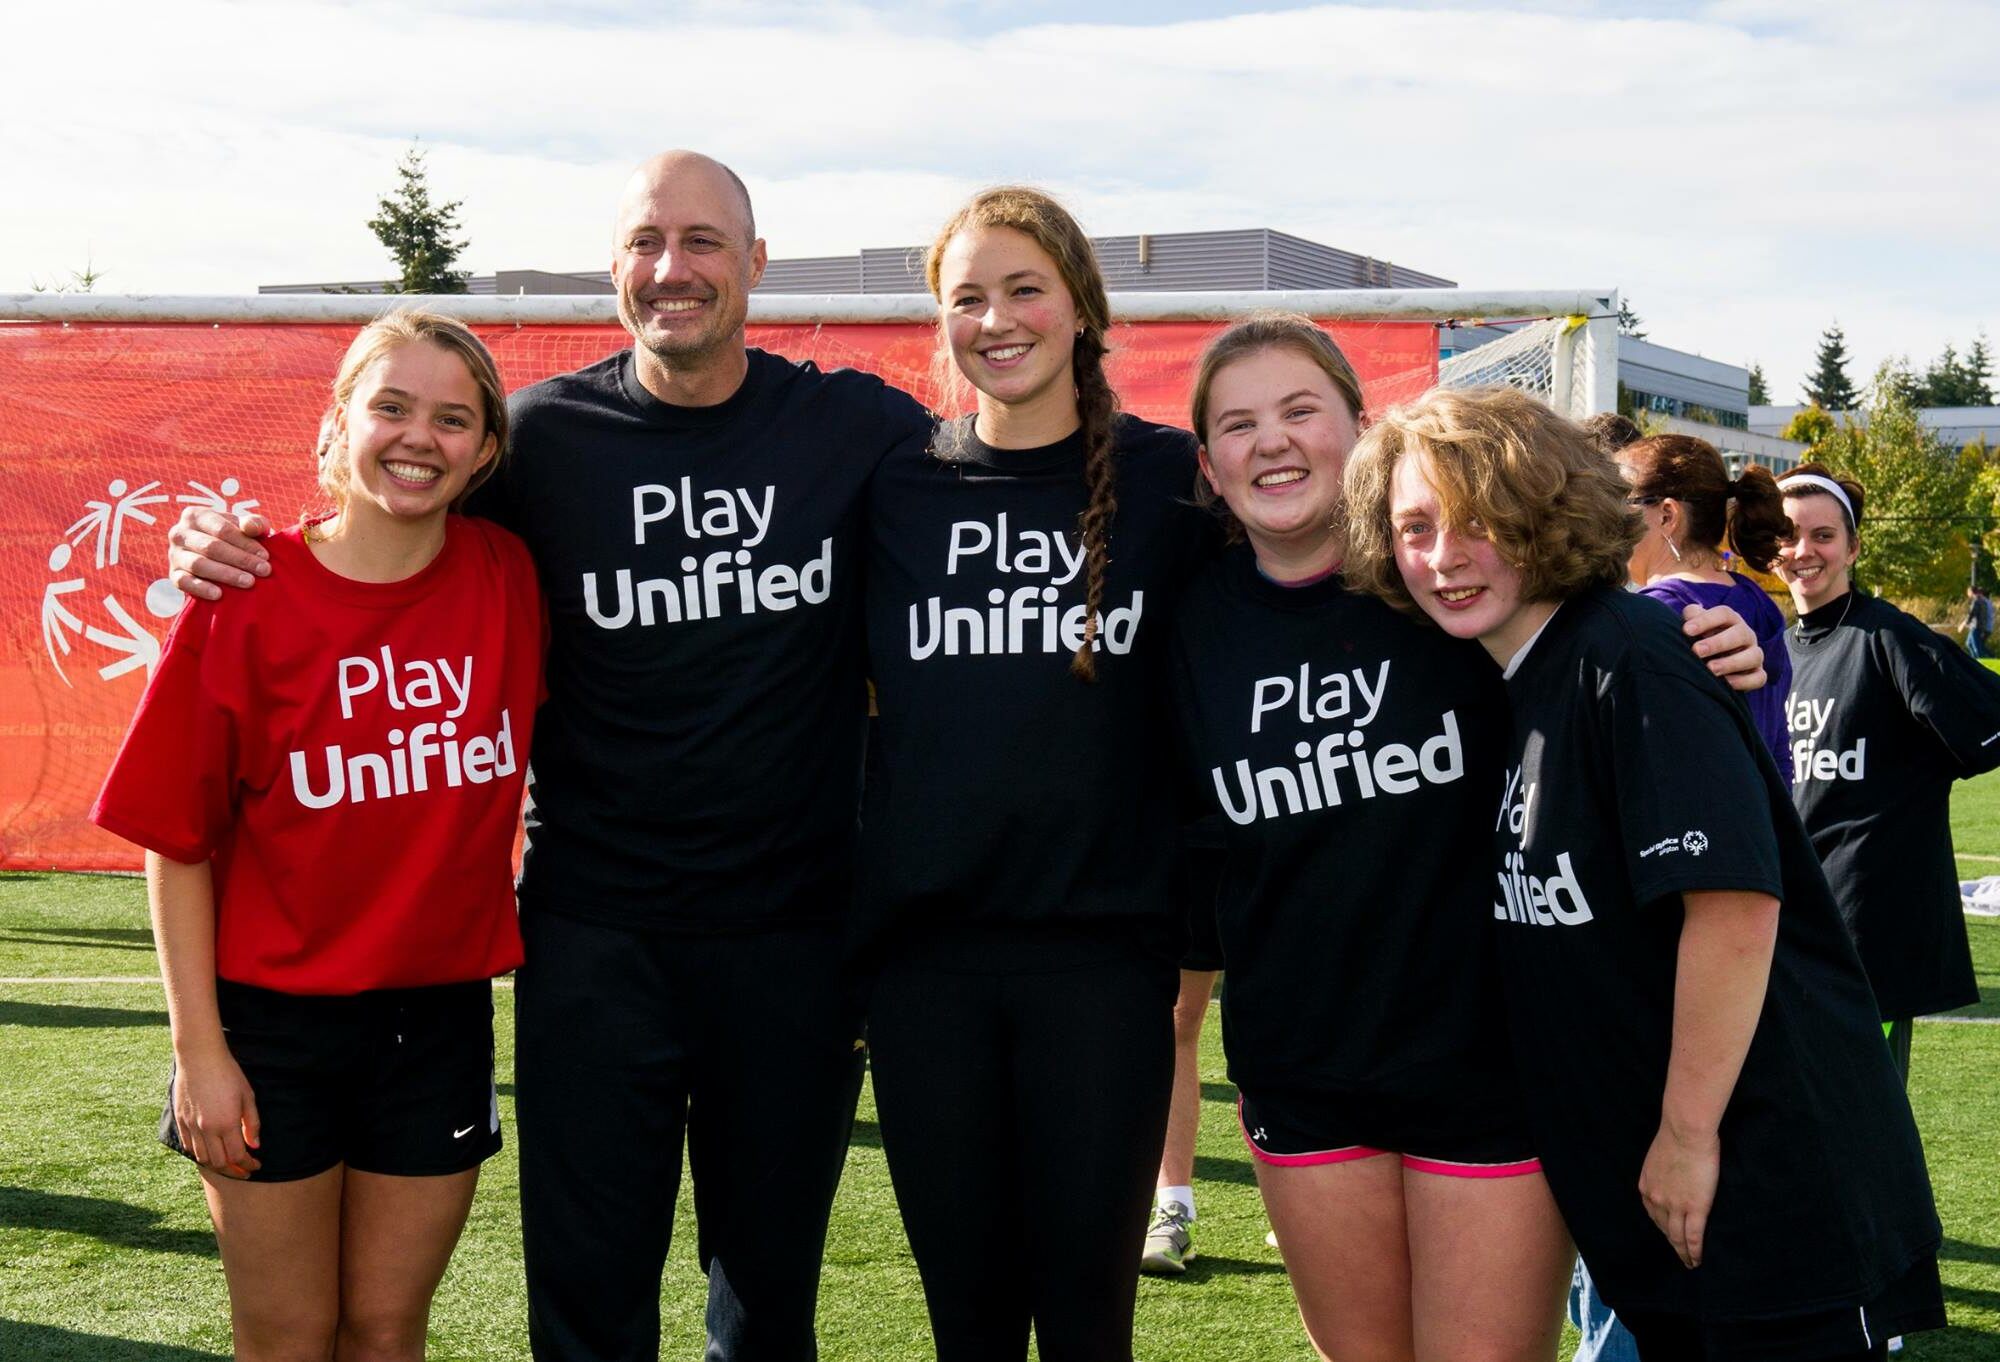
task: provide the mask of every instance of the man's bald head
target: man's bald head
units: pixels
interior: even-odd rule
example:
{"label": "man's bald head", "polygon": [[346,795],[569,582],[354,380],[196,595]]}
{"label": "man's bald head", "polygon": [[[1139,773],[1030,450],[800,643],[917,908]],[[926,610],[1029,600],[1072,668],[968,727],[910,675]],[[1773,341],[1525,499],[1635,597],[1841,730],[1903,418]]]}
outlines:
{"label": "man's bald head", "polygon": [[621,199],[620,230],[627,219],[627,209],[636,202],[650,201],[681,186],[711,191],[726,185],[725,197],[741,205],[742,221],[736,225],[746,242],[756,239],[754,212],[747,186],[731,168],[715,159],[691,150],[675,149],[654,155],[638,165],[628,179]]}

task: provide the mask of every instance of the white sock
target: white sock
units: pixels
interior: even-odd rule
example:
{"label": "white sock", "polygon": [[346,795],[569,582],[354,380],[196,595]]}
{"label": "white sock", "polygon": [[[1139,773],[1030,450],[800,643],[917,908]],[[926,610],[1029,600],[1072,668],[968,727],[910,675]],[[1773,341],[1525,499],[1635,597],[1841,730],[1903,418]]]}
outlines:
{"label": "white sock", "polygon": [[1195,1220],[1194,1194],[1190,1186],[1161,1187],[1157,1194],[1157,1205],[1163,1209],[1171,1202],[1179,1202],[1186,1210],[1189,1221]]}

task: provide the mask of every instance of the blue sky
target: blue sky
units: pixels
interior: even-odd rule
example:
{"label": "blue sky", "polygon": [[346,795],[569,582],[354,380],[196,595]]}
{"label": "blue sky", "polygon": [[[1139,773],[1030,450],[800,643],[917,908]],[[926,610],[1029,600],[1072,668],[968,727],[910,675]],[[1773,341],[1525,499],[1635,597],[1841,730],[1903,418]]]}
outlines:
{"label": "blue sky", "polygon": [[1270,226],[1484,287],[1620,286],[1661,342],[1735,362],[1761,360],[1782,400],[1793,393],[1824,325],[1843,324],[1860,372],[1888,354],[1927,358],[2000,322],[2000,7],[1980,0],[1720,0],[1698,3],[1147,4],[738,0],[734,3],[271,3],[102,1],[84,29],[53,5],[9,18],[10,48],[47,59],[15,63],[0,98],[0,292],[59,279],[89,259],[122,292],[250,292],[260,282],[380,277],[387,261],[364,225],[411,136],[423,137],[437,190],[463,202],[470,268],[602,269],[612,201],[628,164],[665,145],[694,145],[731,161],[749,182],[774,256],[821,254],[922,241],[968,190],[1022,178],[1058,191],[1096,233]]}

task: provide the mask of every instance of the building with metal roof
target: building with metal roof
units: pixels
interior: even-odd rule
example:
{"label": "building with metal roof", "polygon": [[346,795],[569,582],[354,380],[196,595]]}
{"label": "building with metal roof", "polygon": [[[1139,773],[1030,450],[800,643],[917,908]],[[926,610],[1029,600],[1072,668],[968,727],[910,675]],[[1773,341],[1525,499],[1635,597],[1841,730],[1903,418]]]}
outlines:
{"label": "building with metal roof", "polygon": [[[1107,236],[1092,239],[1110,291],[1215,291],[1454,287],[1455,281],[1266,228],[1236,230]],[[770,260],[756,291],[783,294],[921,293],[927,291],[921,270],[924,246],[867,248],[848,255]],[[509,270],[468,278],[468,293],[485,295],[611,293],[609,272],[558,273],[536,270]],[[348,293],[376,294],[393,291],[391,280],[261,285],[258,292],[271,294]]]}

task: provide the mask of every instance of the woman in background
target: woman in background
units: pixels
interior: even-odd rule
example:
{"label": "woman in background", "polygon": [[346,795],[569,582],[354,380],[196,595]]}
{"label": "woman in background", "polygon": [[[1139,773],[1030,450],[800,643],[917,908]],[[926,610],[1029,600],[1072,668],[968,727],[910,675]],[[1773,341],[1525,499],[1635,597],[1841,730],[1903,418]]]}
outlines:
{"label": "woman in background", "polygon": [[1754,580],[1724,567],[1723,545],[1757,572],[1771,572],[1791,529],[1775,479],[1767,469],[1751,464],[1733,480],[1714,446],[1688,435],[1670,434],[1639,439],[1613,454],[1631,489],[1627,503],[1639,511],[1646,530],[1627,563],[1630,578],[1642,592],[1672,607],[1730,605],[1754,629],[1766,660],[1767,685],[1745,697],[1759,733],[1789,785],[1792,774],[1786,715],[1792,668],[1783,640],[1786,622],[1766,592]]}
{"label": "woman in background", "polygon": [[1907,1084],[1913,1018],[1975,1002],[1979,998],[1959,896],[1949,818],[1951,784],[2000,766],[2000,678],[1893,604],[1855,588],[1852,579],[1865,500],[1863,486],[1810,462],[1789,473],[1779,485],[1795,532],[1784,542],[1778,572],[1791,589],[1797,620],[1787,639],[1794,675],[1790,714],[1794,773],[1793,796],[1861,955],[1898,1068]]}

